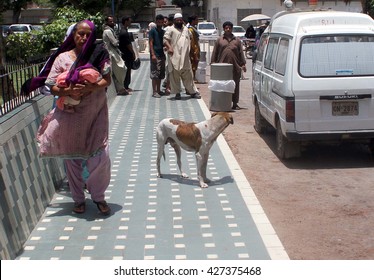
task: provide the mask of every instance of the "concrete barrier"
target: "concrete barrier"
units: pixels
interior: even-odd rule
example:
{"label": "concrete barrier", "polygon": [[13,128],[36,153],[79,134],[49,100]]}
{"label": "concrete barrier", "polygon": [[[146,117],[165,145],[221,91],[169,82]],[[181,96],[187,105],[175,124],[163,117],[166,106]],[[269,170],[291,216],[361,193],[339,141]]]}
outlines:
{"label": "concrete barrier", "polygon": [[0,215],[1,219],[0,228],[0,257],[2,260],[15,258],[42,215],[46,207],[52,198],[56,189],[62,182],[64,178],[63,163],[55,159],[43,160],[39,159],[37,149],[37,144],[35,139],[36,131],[42,119],[52,107],[52,97],[37,96],[29,102],[24,104],[10,113],[0,118],[0,159],[1,163],[0,168],[1,175],[0,182]]}
{"label": "concrete barrier", "polygon": [[[5,260],[14,259],[23,247],[23,245],[39,220],[56,191],[62,184],[65,177],[65,173],[62,159],[40,159],[38,155],[38,149],[35,136],[42,119],[52,109],[53,97],[40,95],[34,98],[4,116],[0,116],[0,215],[0,259]],[[113,102],[116,93],[113,83],[107,89],[108,107]]]}

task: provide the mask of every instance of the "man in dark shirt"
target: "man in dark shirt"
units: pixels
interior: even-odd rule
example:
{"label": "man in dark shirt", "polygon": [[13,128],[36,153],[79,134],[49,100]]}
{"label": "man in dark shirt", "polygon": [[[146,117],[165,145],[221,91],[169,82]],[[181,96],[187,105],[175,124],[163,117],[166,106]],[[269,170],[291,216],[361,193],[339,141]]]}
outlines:
{"label": "man in dark shirt", "polygon": [[125,62],[125,64],[127,68],[126,76],[124,82],[124,88],[129,92],[133,91],[129,87],[129,86],[131,82],[131,70],[132,64],[135,59],[135,53],[132,46],[132,41],[134,40],[131,31],[129,34],[128,29],[128,28],[131,24],[132,20],[130,16],[125,16],[123,17],[122,18],[122,23],[123,27],[119,35],[119,48],[122,54],[122,58]]}
{"label": "man in dark shirt", "polygon": [[165,63],[166,57],[163,48],[163,37],[165,32],[166,31],[162,29],[164,21],[164,16],[160,14],[156,16],[156,28],[152,28],[149,32],[149,47],[151,59],[150,65],[151,69],[150,76],[152,80],[153,95],[151,96],[158,98],[163,94],[160,89],[161,85],[161,80],[165,78]]}

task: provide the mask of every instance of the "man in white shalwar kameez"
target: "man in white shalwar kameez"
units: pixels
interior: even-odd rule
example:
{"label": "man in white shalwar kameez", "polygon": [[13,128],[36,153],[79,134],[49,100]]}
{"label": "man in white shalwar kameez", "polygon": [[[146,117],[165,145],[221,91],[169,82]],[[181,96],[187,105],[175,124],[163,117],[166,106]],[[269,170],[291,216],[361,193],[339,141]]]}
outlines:
{"label": "man in white shalwar kameez", "polygon": [[187,92],[192,98],[201,98],[201,97],[193,81],[193,74],[190,59],[190,47],[191,35],[187,27],[183,23],[182,14],[176,13],[174,16],[174,24],[172,27],[168,28],[164,36],[164,44],[167,48],[168,56],[168,68],[170,75],[170,80],[171,94],[175,94],[175,99],[181,99],[181,80]]}
{"label": "man in white shalwar kameez", "polygon": [[113,78],[116,90],[119,95],[126,95],[127,92],[123,86],[127,69],[123,60],[121,57],[121,54],[118,48],[119,44],[118,39],[115,33],[114,28],[115,24],[112,16],[107,16],[105,19],[105,23],[103,26],[103,40],[110,55],[111,62],[112,68]]}

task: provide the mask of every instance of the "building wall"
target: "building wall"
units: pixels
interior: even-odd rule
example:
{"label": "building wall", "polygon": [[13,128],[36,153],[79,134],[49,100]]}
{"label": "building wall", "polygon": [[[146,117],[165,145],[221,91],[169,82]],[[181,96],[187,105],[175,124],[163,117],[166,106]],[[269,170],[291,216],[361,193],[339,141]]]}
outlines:
{"label": "building wall", "polygon": [[[39,24],[48,22],[51,19],[52,15],[52,9],[46,8],[44,9],[40,8],[31,9],[23,10],[22,9],[21,16],[19,22],[20,23]],[[3,20],[3,24],[10,24],[14,23],[13,20],[13,11],[9,10],[2,13]]]}
{"label": "building wall", "polygon": [[[247,27],[248,23],[241,23],[240,21],[244,16],[241,16],[247,11],[249,12],[245,16],[256,13],[260,13],[265,14],[271,17],[278,12],[284,10],[283,0],[233,0],[229,1],[225,0],[206,0],[207,20],[214,21],[218,28],[222,31],[222,24],[226,21],[231,21],[235,25],[242,25],[243,27]],[[331,9],[341,11],[362,12],[362,6],[360,1],[356,0],[347,4],[341,0],[339,1],[318,1],[316,6],[312,8]],[[295,7],[299,9],[309,9],[309,2],[305,0],[299,0],[297,1],[293,0]],[[242,9],[242,13],[238,11]]]}

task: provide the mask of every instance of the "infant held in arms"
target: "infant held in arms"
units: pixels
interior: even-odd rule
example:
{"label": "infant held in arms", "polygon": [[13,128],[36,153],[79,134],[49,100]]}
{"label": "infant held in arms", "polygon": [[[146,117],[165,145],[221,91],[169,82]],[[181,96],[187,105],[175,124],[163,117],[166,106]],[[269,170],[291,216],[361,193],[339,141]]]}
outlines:
{"label": "infant held in arms", "polygon": [[[79,78],[78,83],[95,83],[101,80],[102,78],[101,74],[94,68],[84,68],[86,69],[79,70]],[[61,96],[57,99],[56,104],[56,106],[61,110],[63,110],[67,112],[74,112],[74,108],[73,107],[79,104],[81,100],[80,96],[77,98],[69,96]],[[68,82],[66,80],[69,73],[69,71],[66,71],[62,73],[57,77],[56,83],[58,87],[64,88],[69,86]]]}

